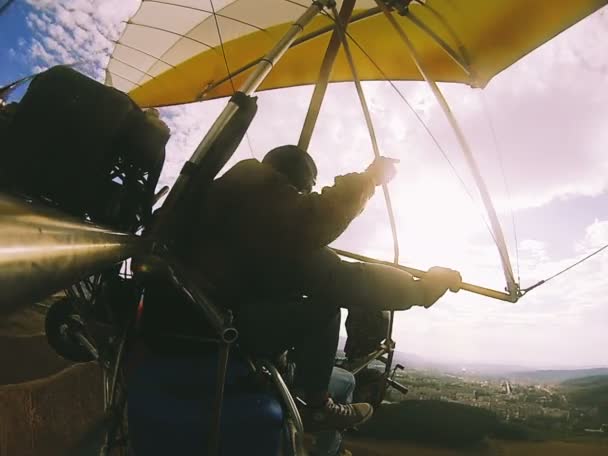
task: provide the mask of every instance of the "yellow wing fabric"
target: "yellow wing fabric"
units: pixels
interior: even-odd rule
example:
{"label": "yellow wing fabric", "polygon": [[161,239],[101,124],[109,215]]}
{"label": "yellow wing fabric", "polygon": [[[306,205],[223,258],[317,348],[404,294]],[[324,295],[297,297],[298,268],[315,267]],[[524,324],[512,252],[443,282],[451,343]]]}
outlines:
{"label": "yellow wing fabric", "polygon": [[[107,82],[129,93],[142,107],[178,104],[230,95],[233,87],[228,80],[227,64],[231,74],[264,55],[308,4],[307,0],[238,0],[234,1],[184,0],[151,1],[144,0],[139,10],[129,22],[113,53],[107,68]],[[495,75],[546,41],[606,4],[608,0],[429,0],[409,3],[409,15],[432,33],[426,32],[406,16],[395,15],[419,51],[432,78],[437,81],[459,82],[482,87]],[[420,76],[399,38],[380,12],[349,25],[349,34],[359,43],[391,80],[420,80]],[[293,46],[276,66],[258,90],[264,90],[315,83],[321,62],[331,34],[331,19],[320,15],[303,31],[304,38],[320,30],[325,32]],[[362,80],[385,79],[356,46],[352,46],[355,61]],[[330,81],[352,80],[347,60],[341,50],[334,67]],[[446,53],[437,42],[437,37],[469,63],[469,75]],[[354,17],[376,6],[374,0],[358,0]],[[249,71],[242,71],[232,79],[236,88],[247,76]]]}

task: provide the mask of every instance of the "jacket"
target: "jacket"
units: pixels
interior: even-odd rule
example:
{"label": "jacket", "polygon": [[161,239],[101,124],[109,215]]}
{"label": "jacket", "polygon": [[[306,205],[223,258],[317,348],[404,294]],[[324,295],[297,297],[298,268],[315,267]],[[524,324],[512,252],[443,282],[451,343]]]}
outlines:
{"label": "jacket", "polygon": [[337,177],[333,186],[324,188],[321,193],[300,194],[289,182],[286,177],[270,166],[253,159],[240,162],[211,184],[200,207],[200,225],[189,253],[192,265],[210,282],[220,289],[232,289],[238,285],[272,287],[271,271],[289,267],[289,263],[307,252],[327,246],[341,235],[349,225],[362,211],[376,189],[373,180],[367,173],[353,173]]}

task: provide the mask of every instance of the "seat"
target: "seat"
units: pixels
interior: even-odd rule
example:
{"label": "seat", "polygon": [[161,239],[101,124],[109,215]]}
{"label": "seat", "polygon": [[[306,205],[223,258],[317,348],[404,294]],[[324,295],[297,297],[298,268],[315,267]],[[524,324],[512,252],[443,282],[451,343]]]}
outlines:
{"label": "seat", "polygon": [[[66,66],[56,66],[35,76],[21,101],[10,107],[10,123],[0,130],[2,145],[0,152],[0,186],[2,190],[42,200],[73,216],[90,218],[92,221],[135,233],[150,217],[154,192],[165,158],[165,146],[169,138],[169,131],[153,121],[125,94],[102,84]],[[8,117],[6,110],[0,119]]]}
{"label": "seat", "polygon": [[[217,349],[201,355],[171,356],[154,354],[139,346],[131,358],[127,383],[128,395],[128,426],[131,445],[136,455],[155,455],[180,454],[187,455],[206,454],[209,444],[216,388],[218,360]],[[256,383],[246,362],[233,352],[229,359],[223,405],[221,413],[220,454],[225,456],[240,455],[277,455],[281,446],[284,416],[281,404],[273,392],[266,390]]]}
{"label": "seat", "polygon": [[[217,388],[219,347],[210,328],[174,287],[158,280],[147,288],[143,304],[140,308],[140,338],[126,359],[125,371],[127,375],[129,439],[136,455],[160,455],[171,454],[177,451],[181,454],[206,454],[211,437]],[[254,374],[253,366],[237,346],[233,345],[228,360],[221,417],[221,429],[219,437],[220,454],[227,456],[247,454],[276,455],[282,446],[287,415],[279,395],[260,375]]]}

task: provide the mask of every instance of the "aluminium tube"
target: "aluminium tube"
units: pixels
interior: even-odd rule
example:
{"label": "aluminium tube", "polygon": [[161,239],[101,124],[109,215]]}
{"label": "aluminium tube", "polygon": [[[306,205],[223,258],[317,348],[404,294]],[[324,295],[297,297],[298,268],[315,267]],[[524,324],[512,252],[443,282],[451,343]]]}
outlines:
{"label": "aluminium tube", "polygon": [[[420,279],[425,276],[426,272],[421,270],[410,267],[395,264],[391,262],[379,260],[369,257],[346,251],[334,248],[333,251],[342,256],[363,262],[386,265],[402,270],[409,273],[414,277]],[[514,296],[510,294],[480,286],[464,282],[461,282],[460,289],[462,290],[488,297],[503,301],[515,303],[519,299],[519,295]]]}
{"label": "aluminium tube", "polygon": [[27,201],[0,193],[0,315],[5,315],[17,310],[20,306],[35,302],[78,281],[143,251],[147,244],[139,237],[105,228],[68,217],[61,213]]}
{"label": "aluminium tube", "polygon": [[238,337],[238,331],[232,324],[232,320],[230,314],[219,308],[195,282],[188,271],[177,262],[164,260],[168,277],[173,285],[188,298],[196,310],[200,311],[206,320],[211,326],[223,343],[228,344],[234,343]]}
{"label": "aluminium tube", "polygon": [[[341,34],[339,28],[334,28],[322,62],[318,77],[301,132],[297,146],[304,150],[308,150],[313,132],[316,124],[329,82],[333,67],[340,48],[341,40]],[[347,23],[351,16],[356,0],[345,0],[342,4],[340,11],[336,16],[336,20],[342,23]]]}
{"label": "aluminium tube", "polygon": [[482,177],[468,142],[462,130],[437,84],[429,75],[422,64],[418,54],[408,36],[387,7],[381,0],[374,0],[383,11],[390,24],[400,37],[406,46],[412,59],[422,76],[429,86],[452,128],[456,136],[480,193],[481,198],[489,218],[492,234],[495,241],[503,268],[508,291],[512,302],[516,302],[520,294],[519,286],[515,281],[503,232],[485,182]]}
{"label": "aluminium tube", "polygon": [[259,361],[263,367],[267,369],[287,409],[293,420],[297,431],[302,436],[304,432],[304,427],[301,416],[299,412],[294,399],[284,380],[275,366],[268,360],[263,359]]}

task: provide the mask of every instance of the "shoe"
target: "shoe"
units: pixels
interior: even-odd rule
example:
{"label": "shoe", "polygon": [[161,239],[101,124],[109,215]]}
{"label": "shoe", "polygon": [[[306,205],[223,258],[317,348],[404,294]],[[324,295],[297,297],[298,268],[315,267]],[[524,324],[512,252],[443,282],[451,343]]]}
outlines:
{"label": "shoe", "polygon": [[370,404],[364,403],[344,404],[337,404],[329,397],[323,406],[315,407],[305,406],[300,411],[304,426],[305,432],[317,432],[327,430],[342,430],[351,428],[362,424],[368,420],[373,414],[373,408]]}
{"label": "shoe", "polygon": [[[337,456],[353,456],[352,451],[351,453],[348,449],[341,447],[340,447],[338,451],[339,452],[334,455]],[[310,453],[310,456],[320,456],[320,453]],[[328,453],[323,453],[326,454]]]}
{"label": "shoe", "polygon": [[[350,451],[343,447],[340,447],[340,448],[336,454],[335,456],[353,456],[353,455]],[[310,456],[320,456],[320,453],[310,453]],[[323,453],[326,454],[328,453]]]}

